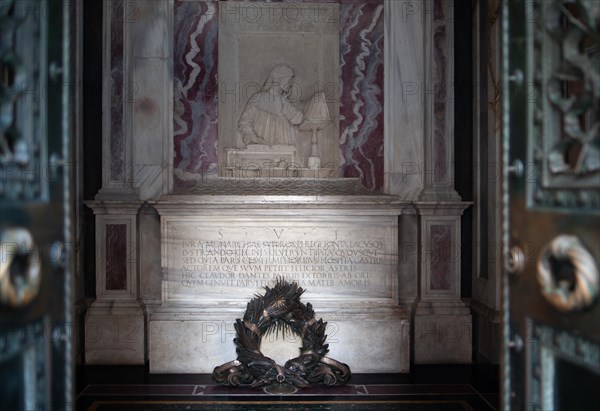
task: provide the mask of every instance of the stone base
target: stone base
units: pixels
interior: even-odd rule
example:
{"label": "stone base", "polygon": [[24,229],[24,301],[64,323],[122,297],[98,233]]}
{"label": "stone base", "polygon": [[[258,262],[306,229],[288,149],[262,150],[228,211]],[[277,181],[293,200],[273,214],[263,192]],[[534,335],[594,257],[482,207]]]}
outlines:
{"label": "stone base", "polygon": [[[296,179],[323,179],[337,176],[337,170],[332,167],[322,167],[318,166],[312,167],[302,167],[295,165],[291,165],[283,167],[275,166],[266,163],[262,165],[247,164],[236,167],[223,167],[223,174],[225,178],[233,178],[236,180],[249,180],[262,178],[271,179],[275,178]],[[185,176],[184,180],[191,180],[193,179]]]}
{"label": "stone base", "polygon": [[272,146],[256,144],[252,144],[244,149],[225,149],[226,155],[226,167],[233,168],[262,168],[267,166],[276,167],[285,167],[291,165],[296,165],[296,148],[293,146],[282,145],[278,146]]}
{"label": "stone base", "polygon": [[[259,179],[242,184],[229,179],[221,179],[215,183],[223,189],[216,190],[214,185],[197,186],[198,195],[165,195],[155,206],[161,217],[162,273],[162,304],[150,315],[148,337],[149,366],[152,373],[211,373],[215,367],[236,358],[234,321],[243,317],[248,301],[257,293],[262,295],[265,286],[274,286],[278,278],[296,282],[306,291],[302,296],[302,303],[312,303],[318,319],[328,322],[327,332],[331,358],[348,364],[355,373],[389,373],[408,372],[410,361],[410,314],[398,306],[398,217],[406,205],[392,196],[373,194],[344,179],[317,180]],[[300,341],[279,361],[280,365],[299,354]],[[235,189],[236,195],[227,195],[227,185]]]}
{"label": "stone base", "polygon": [[473,313],[473,335],[475,336],[476,346],[474,346],[475,354],[475,360],[479,362],[495,364],[500,364],[500,357],[502,336],[501,321],[501,313],[480,303],[472,301],[471,306]]}
{"label": "stone base", "polygon": [[312,157],[308,157],[308,168],[313,169],[319,169],[321,165],[321,162],[320,157],[314,157],[310,156]]}
{"label": "stone base", "polygon": [[226,163],[222,170],[222,177],[233,177],[237,179],[276,178],[326,178],[337,177],[337,171],[330,163],[325,167],[321,167],[321,162],[320,157],[308,157],[308,167],[300,162],[296,154],[296,148],[293,146],[276,146],[258,145],[254,144],[245,149],[226,149]]}
{"label": "stone base", "polygon": [[85,362],[89,365],[143,365],[145,360],[144,351],[144,317],[142,309],[135,303],[128,303],[111,301],[109,302],[95,302],[88,311],[85,317]]}
{"label": "stone base", "polygon": [[[235,335],[234,325],[235,319],[243,316],[245,307],[241,306],[234,310],[219,311],[206,309],[201,310],[196,307],[175,307],[169,308],[162,306],[151,316],[149,324],[149,364],[151,373],[211,373],[215,367],[236,358],[235,346],[233,342]],[[330,350],[329,357],[349,365],[353,373],[394,373],[409,372],[410,362],[410,322],[407,315],[394,307],[386,308],[367,307],[351,310],[339,308],[322,309],[315,305],[316,317],[328,322],[327,341]],[[261,350],[267,357],[276,352],[272,357],[282,366],[287,359],[295,357],[301,344],[299,337],[292,335],[285,336],[288,343],[280,340],[274,341],[272,335],[263,338]]]}
{"label": "stone base", "polygon": [[414,318],[414,364],[463,364],[472,362],[472,318],[470,314],[437,315],[435,314],[416,314]]}

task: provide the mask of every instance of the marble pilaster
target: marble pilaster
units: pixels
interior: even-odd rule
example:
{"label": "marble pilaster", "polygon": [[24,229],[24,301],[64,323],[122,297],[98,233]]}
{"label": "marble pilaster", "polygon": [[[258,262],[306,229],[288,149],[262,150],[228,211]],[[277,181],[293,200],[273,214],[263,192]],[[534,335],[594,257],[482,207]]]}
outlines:
{"label": "marble pilaster", "polygon": [[137,240],[139,204],[135,205],[128,202],[103,202],[96,201],[87,203],[94,211],[96,219],[96,299],[88,309],[85,318],[85,356],[87,364],[144,364],[144,332],[143,313],[138,301],[139,285],[137,262],[138,258],[138,244]]}
{"label": "marble pilaster", "polygon": [[111,0],[103,3],[103,93],[102,150],[102,187],[97,195],[97,199],[115,197],[123,199],[132,199],[136,197],[133,186],[132,142],[129,127],[129,117],[126,112],[127,102],[130,96],[132,85],[128,76],[128,34],[124,20],[125,11],[127,7],[126,0]]}
{"label": "marble pilaster", "polygon": [[[157,255],[158,248],[153,241],[159,234],[147,212],[140,218],[140,206],[146,200],[160,196],[168,187],[168,167],[170,156],[171,127],[172,122],[171,41],[167,28],[172,26],[172,0],[141,2],[127,0],[104,1],[104,33],[103,102],[105,115],[103,121],[102,186],[94,200],[85,203],[94,210],[96,226],[96,299],[88,309],[85,319],[86,346],[85,355],[87,364],[143,364],[145,360],[145,335],[144,314],[140,300],[142,294],[151,301],[152,289],[140,289],[139,268],[147,268],[152,259],[138,255],[141,249],[145,255]],[[149,269],[146,274],[149,279],[156,269]]]}
{"label": "marble pilaster", "polygon": [[460,202],[417,202],[416,207],[420,217],[420,259],[419,298],[414,314],[414,364],[470,363],[472,348],[472,317],[469,307],[461,300],[461,276],[460,267],[461,245],[460,230],[462,213],[471,203]]}
{"label": "marble pilaster", "polygon": [[454,56],[454,32],[453,21],[454,5],[445,0],[426,0],[422,4],[425,10],[424,16],[425,32],[425,80],[423,94],[423,100],[425,112],[424,157],[423,169],[424,173],[424,186],[419,196],[419,201],[460,201],[460,197],[454,189]]}
{"label": "marble pilaster", "polygon": [[384,74],[385,78],[384,127],[385,162],[384,171],[384,192],[394,194],[406,200],[416,200],[423,187],[423,139],[425,123],[425,113],[422,96],[425,80],[423,66],[425,37],[424,24],[424,11],[421,7],[422,2],[405,2],[393,0],[384,0],[385,31]]}
{"label": "marble pilaster", "polygon": [[166,165],[172,161],[173,109],[173,37],[171,28],[173,23],[173,0],[160,0],[158,1],[132,1],[130,7],[136,11],[127,27],[131,37],[129,54],[131,67],[128,72],[135,87],[135,94],[128,105],[133,145],[133,182],[141,200],[155,199],[168,191],[170,173]]}

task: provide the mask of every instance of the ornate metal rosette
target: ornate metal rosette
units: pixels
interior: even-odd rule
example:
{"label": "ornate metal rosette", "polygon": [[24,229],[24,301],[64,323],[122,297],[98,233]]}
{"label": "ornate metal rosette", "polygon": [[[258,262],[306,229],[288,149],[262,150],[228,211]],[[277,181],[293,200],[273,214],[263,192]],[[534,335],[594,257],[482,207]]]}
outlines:
{"label": "ornate metal rosette", "polygon": [[[314,384],[341,385],[347,382],[351,374],[349,366],[326,356],[328,348],[325,331],[327,323],[315,318],[314,311],[310,303],[304,304],[299,300],[304,291],[296,282],[289,283],[279,278],[273,288],[265,287],[264,296],[257,295],[249,301],[243,319],[237,319],[235,324],[236,334],[235,340],[237,359],[216,367],[213,372],[213,378],[219,383],[225,385],[259,387],[288,385],[300,388]],[[275,330],[284,332],[289,330],[302,338],[299,357],[288,360],[283,367],[270,358],[263,355],[260,350],[262,337]]]}
{"label": "ornate metal rosette", "polygon": [[534,0],[527,2],[527,21],[528,68],[526,77],[529,137],[527,144],[528,158],[525,168],[528,207],[540,209],[558,209],[597,214],[600,208],[600,98],[600,8],[597,1],[589,0],[572,1],[568,0]]}
{"label": "ornate metal rosette", "polygon": [[[559,310],[567,312],[590,307],[597,298],[600,287],[600,279],[593,255],[585,249],[582,243],[576,236],[568,235],[560,235],[545,247],[537,264],[537,276],[541,289],[542,295]],[[557,269],[553,267],[553,260],[561,264],[570,264],[573,268],[573,280],[561,278],[556,275]]]}

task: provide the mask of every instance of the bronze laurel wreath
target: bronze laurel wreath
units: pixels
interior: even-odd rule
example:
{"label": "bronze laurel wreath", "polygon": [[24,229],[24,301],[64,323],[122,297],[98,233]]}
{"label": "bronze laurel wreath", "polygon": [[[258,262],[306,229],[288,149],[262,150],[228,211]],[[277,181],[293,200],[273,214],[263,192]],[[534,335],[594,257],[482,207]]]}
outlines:
{"label": "bronze laurel wreath", "polygon": [[[310,302],[305,305],[299,300],[304,291],[296,282],[289,283],[280,277],[273,288],[265,287],[265,296],[257,295],[248,302],[243,320],[237,319],[235,324],[236,334],[235,340],[237,359],[216,367],[213,372],[213,377],[218,383],[226,385],[260,387],[275,384],[288,384],[301,388],[312,384],[341,385],[347,382],[351,374],[349,366],[327,357],[328,349],[325,332],[327,323],[315,318],[314,311]],[[302,337],[302,346],[298,357],[288,360],[283,367],[270,358],[263,355],[260,350],[262,337],[275,330],[283,332],[290,331]]]}

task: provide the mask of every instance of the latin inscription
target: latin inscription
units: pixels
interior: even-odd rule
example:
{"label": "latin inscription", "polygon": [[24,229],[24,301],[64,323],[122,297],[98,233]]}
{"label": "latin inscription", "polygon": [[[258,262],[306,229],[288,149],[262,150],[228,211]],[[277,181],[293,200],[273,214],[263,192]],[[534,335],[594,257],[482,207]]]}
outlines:
{"label": "latin inscription", "polygon": [[226,222],[208,221],[172,221],[165,228],[168,235],[163,243],[164,261],[167,272],[164,287],[166,300],[198,303],[205,301],[221,301],[244,299],[266,286],[273,286],[279,277],[296,282],[306,290],[306,298],[317,300],[356,298],[392,298],[394,293],[394,280],[396,272],[396,231],[388,219],[351,220],[310,222],[303,220],[288,221],[283,219],[256,218],[252,222],[240,216],[240,220],[230,220]]}
{"label": "latin inscription", "polygon": [[375,240],[339,241],[212,241],[190,240],[182,242],[181,253],[181,284],[185,287],[214,286],[237,287],[260,287],[273,284],[279,275],[304,287],[371,287],[375,274],[368,269],[384,264],[384,242]]}

